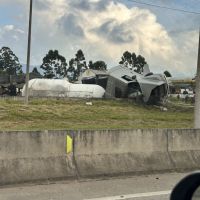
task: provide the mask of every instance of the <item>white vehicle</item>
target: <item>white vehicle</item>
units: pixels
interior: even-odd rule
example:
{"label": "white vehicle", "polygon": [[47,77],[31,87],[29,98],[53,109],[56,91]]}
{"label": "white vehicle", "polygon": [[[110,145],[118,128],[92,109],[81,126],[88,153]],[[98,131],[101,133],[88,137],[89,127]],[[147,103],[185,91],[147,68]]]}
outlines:
{"label": "white vehicle", "polygon": [[194,93],[192,89],[188,88],[190,89],[181,89],[179,96],[181,99],[185,99],[186,97],[193,98],[194,97]]}
{"label": "white vehicle", "polygon": [[[102,98],[104,95],[105,91],[102,87],[98,85],[80,84],[74,84],[70,83],[67,79],[33,79],[29,81],[29,86],[28,88],[29,96],[34,97],[60,97],[81,98]],[[22,96],[25,96],[25,87],[24,85],[22,92]]]}

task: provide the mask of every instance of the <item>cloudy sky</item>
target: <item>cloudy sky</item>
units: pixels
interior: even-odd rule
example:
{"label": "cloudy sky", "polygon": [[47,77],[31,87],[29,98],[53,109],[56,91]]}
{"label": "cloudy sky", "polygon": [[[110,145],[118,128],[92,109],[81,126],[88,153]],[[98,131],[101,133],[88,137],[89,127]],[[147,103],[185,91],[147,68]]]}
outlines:
{"label": "cloudy sky", "polygon": [[[34,4],[33,15],[33,21],[31,63],[33,65],[41,65],[43,58],[49,49],[58,49],[61,54],[68,60],[73,57],[78,49],[82,49],[85,54],[86,60],[105,60],[109,68],[117,65],[123,52],[127,50],[144,56],[153,72],[162,72],[167,69],[175,76],[180,76],[191,77],[195,74],[197,62],[198,40],[198,33],[200,25],[200,14],[193,14],[169,10],[140,4],[127,0],[33,0]],[[21,63],[26,63],[27,34],[28,24],[29,0],[0,0],[0,48],[4,46],[9,46],[19,58]],[[136,0],[139,2],[144,2],[152,4],[200,13],[200,0]]]}

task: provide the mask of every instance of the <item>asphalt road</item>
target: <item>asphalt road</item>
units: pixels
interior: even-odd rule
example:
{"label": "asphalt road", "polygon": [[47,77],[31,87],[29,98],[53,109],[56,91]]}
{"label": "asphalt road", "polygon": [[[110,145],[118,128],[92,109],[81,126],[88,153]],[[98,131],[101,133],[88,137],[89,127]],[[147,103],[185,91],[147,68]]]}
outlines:
{"label": "asphalt road", "polygon": [[167,174],[158,174],[141,176],[137,176],[122,178],[124,177],[119,178],[99,180],[90,180],[68,181],[61,181],[63,182],[37,184],[19,185],[3,187],[0,187],[0,200],[127,200],[168,200],[172,189],[179,180],[187,174],[185,173],[169,173]]}

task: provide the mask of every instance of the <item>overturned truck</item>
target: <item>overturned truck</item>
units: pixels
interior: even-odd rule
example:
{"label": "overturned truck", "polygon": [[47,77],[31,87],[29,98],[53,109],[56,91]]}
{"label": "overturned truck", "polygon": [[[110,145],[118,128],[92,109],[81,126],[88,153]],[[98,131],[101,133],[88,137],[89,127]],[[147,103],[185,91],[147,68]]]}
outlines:
{"label": "overturned truck", "polygon": [[[31,81],[30,79],[28,86],[28,90],[29,96],[34,97],[49,97],[76,98],[101,98],[104,96],[105,90],[101,87],[97,85],[85,84],[74,84],[70,83],[67,79],[32,79]],[[22,96],[25,96],[25,87],[24,85],[22,92]]]}
{"label": "overturned truck", "polygon": [[126,66],[120,65],[109,70],[109,75],[108,77],[106,91],[105,96],[108,98],[116,97],[117,98],[130,98],[138,100],[136,101],[141,101],[148,104],[163,104],[165,101],[168,95],[168,84],[165,75],[159,74],[154,74],[150,72],[148,65],[145,65],[143,74],[140,74],[131,69],[127,68]]}

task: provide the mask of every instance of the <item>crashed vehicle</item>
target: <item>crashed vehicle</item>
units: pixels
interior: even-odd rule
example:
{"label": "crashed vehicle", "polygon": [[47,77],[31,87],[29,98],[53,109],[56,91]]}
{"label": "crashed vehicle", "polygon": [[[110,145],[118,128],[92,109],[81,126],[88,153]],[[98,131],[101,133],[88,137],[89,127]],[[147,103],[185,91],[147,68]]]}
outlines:
{"label": "crashed vehicle", "polygon": [[[2,74],[4,75],[0,75],[0,95],[4,95],[15,96],[18,94],[20,94],[20,91],[23,87],[25,83],[26,76],[25,74],[17,75],[8,75]],[[41,78],[42,76],[39,74],[32,72],[28,74],[30,75],[29,76],[30,80],[33,79],[37,78]]]}
{"label": "crashed vehicle", "polygon": [[[34,97],[52,97],[73,98],[103,98],[105,91],[102,87],[98,85],[82,84],[74,84],[70,83],[67,79],[33,79],[29,81],[28,88],[29,96]],[[22,91],[22,96],[25,96],[25,84]]]}
{"label": "crashed vehicle", "polygon": [[168,96],[169,87],[165,75],[159,74],[154,74],[150,72],[148,65],[145,65],[144,68],[143,74],[140,74],[134,71],[134,70],[122,65],[119,65],[109,70],[108,75],[109,73],[107,84],[105,96],[108,98],[113,98],[111,97],[120,98],[130,98],[138,100],[148,104],[154,104],[159,105],[163,104],[166,100]]}
{"label": "crashed vehicle", "polygon": [[103,70],[99,70],[87,69],[79,78],[79,82],[80,82],[84,84],[96,84],[104,88],[105,90],[106,88],[107,83],[108,75],[107,71]]}

